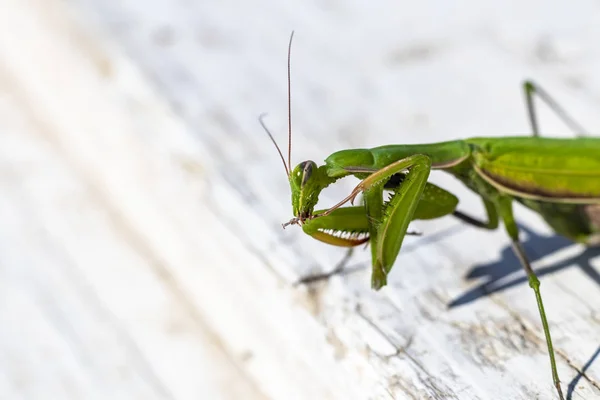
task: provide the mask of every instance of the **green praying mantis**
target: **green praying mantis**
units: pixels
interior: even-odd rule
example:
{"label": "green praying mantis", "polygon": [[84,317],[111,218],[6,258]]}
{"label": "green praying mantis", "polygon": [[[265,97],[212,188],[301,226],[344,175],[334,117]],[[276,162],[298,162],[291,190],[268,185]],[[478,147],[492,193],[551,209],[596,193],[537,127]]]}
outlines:
{"label": "green praying mantis", "polygon": [[[523,85],[532,135],[519,137],[481,137],[420,145],[390,145],[367,149],[341,150],[330,155],[321,167],[312,161],[304,161],[291,169],[291,130],[290,61],[292,33],[288,50],[288,163],[263,122],[264,127],[277,149],[289,178],[294,218],[283,226],[299,224],[305,233],[327,244],[351,248],[366,243],[370,244],[372,261],[372,286],[376,291],[384,286],[400,250],[410,222],[419,219],[433,219],[452,214],[464,222],[488,230],[497,229],[501,222],[512,243],[512,247],[528,277],[529,285],[534,291],[549,354],[553,382],[560,399],[564,399],[558,374],[550,332],[540,290],[540,283],[519,240],[519,230],[513,215],[513,201],[518,202],[539,214],[555,232],[576,242],[591,246],[600,245],[600,138],[586,137],[582,128],[543,90],[528,80]],[[432,169],[442,170],[452,175],[481,197],[487,214],[487,221],[482,221],[456,210],[458,197],[427,181]],[[534,95],[547,103],[570,128],[582,135],[575,138],[540,138],[534,103]],[[315,211],[320,192],[338,180],[348,176],[357,177],[361,181],[348,196],[329,209]],[[354,201],[360,193],[363,197],[363,205],[343,206]],[[392,191],[389,199],[383,191]]]}

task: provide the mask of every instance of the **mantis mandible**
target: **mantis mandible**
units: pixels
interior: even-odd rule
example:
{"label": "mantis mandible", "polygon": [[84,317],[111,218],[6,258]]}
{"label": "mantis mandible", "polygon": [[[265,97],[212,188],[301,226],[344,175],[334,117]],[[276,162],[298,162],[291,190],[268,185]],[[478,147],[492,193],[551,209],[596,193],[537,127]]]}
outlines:
{"label": "mantis mandible", "polygon": [[[266,130],[278,151],[286,170],[291,189],[294,218],[284,225],[300,225],[305,233],[325,243],[349,248],[366,243],[370,244],[372,260],[372,287],[377,291],[384,286],[400,250],[410,222],[416,219],[433,219],[452,214],[464,222],[488,230],[497,229],[500,223],[504,226],[516,254],[528,277],[529,285],[534,291],[549,354],[553,382],[560,399],[564,399],[558,374],[550,332],[540,290],[540,282],[532,268],[519,238],[519,231],[513,215],[513,201],[517,202],[538,213],[555,232],[576,242],[591,246],[600,245],[600,138],[585,137],[584,130],[543,90],[528,80],[523,85],[532,135],[519,137],[482,137],[419,145],[390,145],[368,149],[341,150],[330,155],[321,167],[309,159],[291,169],[291,131],[290,60],[292,33],[288,50],[288,164],[271,134]],[[487,221],[482,221],[456,210],[458,199],[453,194],[427,181],[432,168],[452,174],[481,198],[487,214]],[[533,99],[536,95],[556,112],[579,137],[561,139],[540,137]],[[347,175],[362,180],[348,196],[329,209],[315,211],[320,191]],[[363,194],[363,205],[342,207]],[[384,196],[384,189],[392,192],[390,199]]]}

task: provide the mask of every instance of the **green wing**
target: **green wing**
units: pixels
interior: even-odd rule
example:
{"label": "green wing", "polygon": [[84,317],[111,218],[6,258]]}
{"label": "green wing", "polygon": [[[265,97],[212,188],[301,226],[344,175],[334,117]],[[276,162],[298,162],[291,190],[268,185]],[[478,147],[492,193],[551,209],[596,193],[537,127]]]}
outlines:
{"label": "green wing", "polygon": [[478,173],[491,184],[506,192],[521,197],[555,202],[586,203],[600,201],[600,138],[560,139],[532,137],[510,137],[508,138],[476,138],[467,140],[473,147],[474,166]]}

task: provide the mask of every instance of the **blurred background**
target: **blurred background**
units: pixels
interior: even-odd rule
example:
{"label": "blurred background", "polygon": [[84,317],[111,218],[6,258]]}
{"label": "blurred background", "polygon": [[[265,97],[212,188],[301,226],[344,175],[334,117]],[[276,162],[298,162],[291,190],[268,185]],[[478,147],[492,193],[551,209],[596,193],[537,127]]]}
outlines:
{"label": "blurred background", "polygon": [[[593,133],[600,124],[600,5],[592,1],[319,1],[69,0],[0,0],[0,399],[554,399],[547,354],[533,295],[503,232],[483,232],[450,218],[412,224],[424,236],[407,238],[385,290],[370,291],[369,252],[359,248],[349,263],[358,270],[309,286],[293,284],[302,276],[332,270],[345,251],[313,240],[296,227],[280,228],[292,215],[288,182],[278,155],[256,119],[261,113],[283,149],[287,144],[287,46],[291,30],[296,30],[292,52],[293,165],[310,158],[318,163],[336,150],[400,143],[423,143],[471,137],[530,134],[520,83],[530,77],[540,84]],[[516,209],[527,251],[539,272],[565,393],[572,399],[600,398],[600,278],[596,253],[555,236],[537,215],[520,207]],[[432,180],[461,197],[460,209],[484,217],[479,199],[449,176],[433,172]],[[539,115],[544,135],[570,137],[574,135],[542,105]],[[350,180],[330,187],[321,197],[322,206],[333,205],[357,183]]]}

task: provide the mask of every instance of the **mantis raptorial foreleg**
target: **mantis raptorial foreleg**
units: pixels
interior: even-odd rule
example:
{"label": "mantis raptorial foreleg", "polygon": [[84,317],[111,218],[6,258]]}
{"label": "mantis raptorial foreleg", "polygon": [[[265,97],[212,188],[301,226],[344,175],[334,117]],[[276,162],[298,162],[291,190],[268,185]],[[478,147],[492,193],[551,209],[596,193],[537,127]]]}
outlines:
{"label": "mantis raptorial foreleg", "polygon": [[539,134],[539,129],[533,95],[536,95],[549,106],[549,108],[579,137],[583,137],[590,136],[584,128],[573,118],[543,89],[531,81],[525,81],[523,85],[529,121],[532,129],[532,135],[537,137]]}
{"label": "mantis raptorial foreleg", "polygon": [[[373,261],[373,287],[380,288],[385,284],[387,275],[400,249],[404,236],[415,232],[408,232],[408,226],[417,208],[431,169],[431,160],[426,156],[417,154],[397,161],[372,173],[362,180],[348,196],[328,210],[316,212],[314,218],[306,221],[302,227],[305,232],[317,239],[330,244],[351,247],[370,241]],[[402,181],[395,189],[391,199],[384,207],[383,191],[385,183],[393,176],[407,171]],[[439,204],[426,204],[429,211],[435,207],[438,214],[453,210],[455,197],[448,198],[444,197],[445,191],[438,193],[441,200]],[[306,277],[301,280],[312,282],[316,280],[325,279],[338,272],[346,262],[342,262],[334,272],[316,277]],[[364,206],[342,207],[348,202],[352,202],[361,192],[364,196]],[[357,236],[343,237],[335,235],[338,231],[357,232]],[[369,235],[365,238],[359,235],[363,233]]]}
{"label": "mantis raptorial foreleg", "polygon": [[[365,197],[365,206],[369,219],[373,267],[372,280],[372,288],[379,289],[386,284],[387,274],[391,268],[399,252],[401,245],[426,184],[431,168],[431,161],[429,157],[420,154],[416,154],[397,161],[373,173],[363,180],[352,193],[348,200],[352,200],[361,190]],[[402,183],[396,190],[391,200],[384,209],[383,204],[383,185],[392,175],[408,170]]]}
{"label": "mantis raptorial foreleg", "polygon": [[[297,281],[296,284],[309,284],[328,279],[339,274],[353,272],[363,268],[363,266],[346,270],[346,267],[353,254],[354,247],[365,243],[369,241],[368,231],[369,227],[368,217],[366,215],[364,206],[340,207],[324,215],[327,210],[316,211],[323,216],[309,220],[303,227],[304,231],[316,239],[334,245],[348,248],[342,259],[336,264],[335,268],[328,272],[320,273],[306,276]],[[326,233],[335,231],[356,232],[356,236],[339,237]],[[413,231],[407,231],[406,235],[420,236],[421,233]]]}

